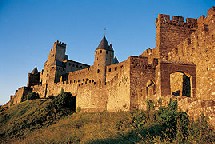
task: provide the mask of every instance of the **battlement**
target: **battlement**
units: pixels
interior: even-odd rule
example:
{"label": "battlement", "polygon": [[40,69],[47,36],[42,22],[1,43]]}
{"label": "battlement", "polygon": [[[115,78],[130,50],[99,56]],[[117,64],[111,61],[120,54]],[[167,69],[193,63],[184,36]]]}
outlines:
{"label": "battlement", "polygon": [[215,14],[215,6],[214,6],[208,10],[208,16],[214,16]]}
{"label": "battlement", "polygon": [[61,43],[58,39],[54,44],[56,46],[57,46],[61,47],[66,48],[66,44],[62,42]]}
{"label": "battlement", "polygon": [[152,55],[153,53],[153,49],[149,48],[147,49],[145,50],[147,51],[143,51],[148,54],[146,55]]}
{"label": "battlement", "polygon": [[157,19],[156,17],[156,22],[157,26],[159,24],[167,24],[179,26],[186,26],[191,28],[192,27],[197,27],[197,19],[193,18],[186,18],[186,22],[184,21],[184,17],[182,16],[172,16],[172,19],[170,19],[170,15],[160,14],[159,14]]}
{"label": "battlement", "polygon": [[24,87],[17,90],[15,96],[11,98],[11,104],[17,104],[23,101],[23,96],[25,96],[30,92],[35,92],[39,94],[41,98],[46,98],[50,96],[56,96],[63,90],[71,93],[76,98],[75,105],[83,110],[88,109],[92,111],[100,109],[110,111],[114,111],[123,110],[128,111],[136,108],[141,109],[145,109],[145,100],[153,100],[172,95],[181,97],[186,96],[195,98],[195,96],[201,99],[213,99],[215,94],[215,82],[214,77],[215,69],[215,65],[213,57],[215,54],[214,48],[215,44],[215,7],[208,10],[208,16],[202,16],[197,19],[191,18],[185,18],[181,16],[172,16],[163,14],[159,14],[156,20],[156,47],[146,49],[140,56],[131,56],[126,60],[119,63],[117,59],[113,63],[114,53],[112,46],[105,37],[101,41],[95,52],[95,60],[92,66],[80,63],[72,60],[68,60],[66,53],[66,44],[58,40],[54,42],[53,46],[44,65],[44,69],[40,72],[35,68],[28,75],[28,87]]}

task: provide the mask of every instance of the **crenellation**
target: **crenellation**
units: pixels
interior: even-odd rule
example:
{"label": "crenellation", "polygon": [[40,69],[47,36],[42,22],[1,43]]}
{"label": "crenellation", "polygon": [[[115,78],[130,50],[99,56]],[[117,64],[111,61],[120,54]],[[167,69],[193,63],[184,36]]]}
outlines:
{"label": "crenellation", "polygon": [[106,111],[127,111],[137,109],[146,109],[146,100],[157,100],[161,98],[165,98],[176,97],[180,99],[186,97],[194,99],[208,100],[212,100],[215,93],[215,62],[213,58],[215,54],[214,48],[215,44],[215,9],[214,7],[208,11],[208,17],[201,16],[197,19],[193,18],[186,18],[186,23],[183,16],[172,16],[171,20],[169,15],[159,14],[156,20],[156,47],[146,49],[143,53],[138,56],[130,56],[125,60],[120,63],[114,55],[114,50],[112,44],[109,44],[105,36],[103,37],[95,51],[94,55],[95,57],[93,65],[84,64],[73,60],[69,60],[66,54],[66,44],[57,40],[51,49],[47,59],[41,72],[35,69],[28,76],[28,87],[17,89],[15,96],[11,96],[10,104],[16,104],[22,102],[21,97],[29,92],[37,92],[41,98],[46,98],[50,96],[57,96],[63,90],[70,93],[76,97],[76,107],[87,112]]}
{"label": "crenellation", "polygon": [[164,17],[168,17],[168,21],[164,22],[157,22],[156,37],[156,49],[159,57],[164,60],[167,59],[168,59],[168,52],[176,48],[178,44],[179,44],[187,38],[194,32],[196,31],[198,27],[197,24],[197,19],[187,18],[185,23],[184,21],[184,18],[181,16],[173,16],[171,21],[169,18],[169,16],[163,15],[159,15],[158,18],[162,20],[166,18]]}
{"label": "crenellation", "polygon": [[159,14],[158,17],[157,19],[156,17],[156,24],[169,23],[170,21],[170,16],[168,15],[163,14]]}
{"label": "crenellation", "polygon": [[213,7],[209,9],[207,14],[209,15],[207,16],[215,16],[215,6],[213,6]]}
{"label": "crenellation", "polygon": [[183,25],[184,23],[184,17],[182,16],[172,16],[172,23],[174,23],[178,25]]}
{"label": "crenellation", "polygon": [[[198,30],[190,35],[191,43],[190,45],[183,44],[187,42],[180,42],[182,43],[178,45],[178,49],[184,51],[182,55],[182,53],[178,53],[177,55],[174,55],[174,51],[170,52],[169,55],[170,56],[169,60],[177,61],[190,62],[195,63],[197,66],[197,97],[200,99],[210,99],[212,98],[211,91],[214,91],[215,89],[209,80],[206,79],[210,78],[208,79],[213,79],[212,74],[213,76],[215,72],[207,70],[211,68],[214,61],[214,60],[210,58],[214,56],[214,52],[213,48],[215,43],[214,44],[213,36],[215,32],[212,28],[215,26],[211,24],[208,24],[208,20],[209,16],[207,17],[203,17],[203,16],[198,19]],[[205,25],[209,25],[206,31],[204,27]],[[200,96],[205,95],[204,98]]]}
{"label": "crenellation", "polygon": [[185,27],[192,28],[195,32],[195,28],[197,28],[197,19],[193,18],[186,18],[186,22],[184,21],[184,17],[182,16],[172,16],[172,19],[170,19],[170,15],[159,14],[157,19],[156,20],[156,24],[157,26],[162,25],[172,25],[181,27],[181,28]]}
{"label": "crenellation", "polygon": [[192,27],[196,27],[197,23],[197,19],[193,18],[186,18],[186,23]]}
{"label": "crenellation", "polygon": [[65,43],[58,40],[54,43],[55,45],[56,46],[60,46],[58,47],[66,48],[66,44]]}

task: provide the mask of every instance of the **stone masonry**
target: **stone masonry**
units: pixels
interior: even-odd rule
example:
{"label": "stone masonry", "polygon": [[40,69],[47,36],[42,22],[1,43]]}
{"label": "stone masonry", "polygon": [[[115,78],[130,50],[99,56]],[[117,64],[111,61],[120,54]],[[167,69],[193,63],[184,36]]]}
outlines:
{"label": "stone masonry", "polygon": [[[84,64],[72,60],[68,60],[68,56],[65,54],[66,50],[66,44],[56,41],[53,46],[44,65],[44,69],[40,72],[35,68],[32,72],[28,74],[28,86],[18,90],[15,95],[11,97],[10,104],[12,105],[21,102],[22,96],[30,92],[37,92],[41,98],[47,98],[50,96],[56,96],[63,90],[66,92],[71,92],[76,99],[76,108],[79,108],[83,111],[93,112],[98,111],[129,111],[135,109],[145,109],[146,105],[146,100],[156,100],[174,97],[180,99],[202,100],[213,101],[215,94],[215,59],[213,58],[215,55],[215,7],[211,7],[208,11],[207,17],[202,16],[198,19],[188,18],[184,22],[184,17],[180,16],[173,16],[171,20],[169,15],[159,14],[156,20],[156,48],[145,50],[140,56],[129,56],[127,60],[120,63],[114,55],[114,50],[111,43],[110,45],[105,36],[103,38],[95,51],[95,57],[93,65]],[[212,110],[214,114],[214,104]],[[213,102],[207,102],[211,105]]]}

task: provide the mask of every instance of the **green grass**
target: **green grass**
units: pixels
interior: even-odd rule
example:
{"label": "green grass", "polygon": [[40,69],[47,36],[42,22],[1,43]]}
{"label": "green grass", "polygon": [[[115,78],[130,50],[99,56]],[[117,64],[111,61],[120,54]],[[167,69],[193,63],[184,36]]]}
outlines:
{"label": "green grass", "polygon": [[58,99],[36,100],[26,101],[20,104],[14,106],[7,110],[0,113],[0,143],[35,143],[33,144],[42,143],[84,143],[95,144],[120,143],[124,144],[129,143],[215,143],[215,135],[214,130],[210,128],[204,116],[201,117],[195,122],[189,120],[187,114],[177,111],[177,102],[170,102],[169,107],[162,107],[158,110],[154,110],[153,106],[150,104],[147,111],[120,112],[110,113],[112,112],[82,113],[83,112],[74,113],[67,107],[63,97],[56,98]]}
{"label": "green grass", "polygon": [[40,125],[36,125],[37,123],[39,124],[39,120],[47,115],[48,112],[42,112],[42,109],[47,106],[50,102],[51,100],[42,101],[40,100],[35,100],[33,101],[26,101],[18,105],[13,106],[9,109],[0,113],[0,134],[1,136],[10,137],[18,137],[24,135],[25,135],[26,131],[28,131],[34,128],[42,127]]}
{"label": "green grass", "polygon": [[65,117],[59,121],[57,123],[45,128],[40,129],[28,134],[24,140],[21,140],[16,143],[69,143],[67,142],[76,143],[87,143],[91,141],[95,141],[99,139],[104,139],[113,138],[117,136],[118,132],[115,124],[120,120],[122,120],[128,117],[129,117],[130,113],[109,113],[106,112],[102,113],[81,113],[75,114]]}

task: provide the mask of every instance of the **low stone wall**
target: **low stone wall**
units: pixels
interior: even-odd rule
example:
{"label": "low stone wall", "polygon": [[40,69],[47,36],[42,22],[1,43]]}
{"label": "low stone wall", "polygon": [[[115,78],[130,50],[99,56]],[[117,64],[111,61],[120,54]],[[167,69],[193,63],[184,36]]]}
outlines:
{"label": "low stone wall", "polygon": [[178,108],[182,111],[186,111],[190,117],[196,120],[203,114],[207,117],[208,117],[208,120],[209,124],[215,128],[215,101],[213,100],[197,100],[190,98],[186,97],[178,100]]}
{"label": "low stone wall", "polygon": [[168,104],[171,98],[174,100],[177,100],[178,104],[178,110],[180,111],[187,112],[191,119],[196,120],[202,115],[200,114],[204,114],[208,119],[209,124],[214,128],[215,128],[215,101],[213,100],[200,100],[196,98],[185,97],[183,96],[178,97],[172,96],[163,96],[165,97],[160,97],[160,102],[163,104],[159,104],[159,100],[158,98],[156,102],[155,100],[155,108],[157,109],[161,106],[168,106]]}

